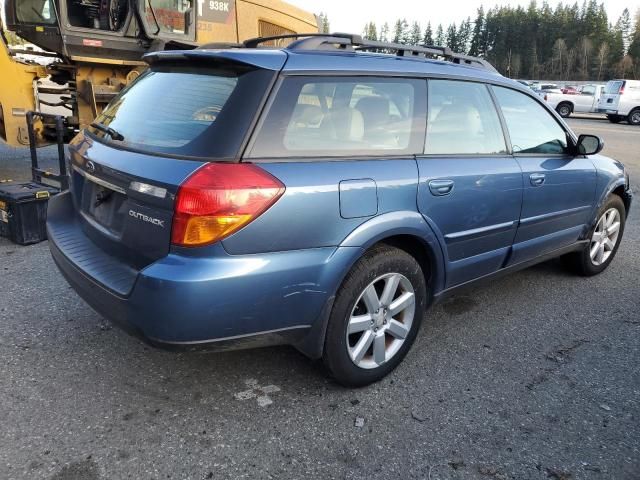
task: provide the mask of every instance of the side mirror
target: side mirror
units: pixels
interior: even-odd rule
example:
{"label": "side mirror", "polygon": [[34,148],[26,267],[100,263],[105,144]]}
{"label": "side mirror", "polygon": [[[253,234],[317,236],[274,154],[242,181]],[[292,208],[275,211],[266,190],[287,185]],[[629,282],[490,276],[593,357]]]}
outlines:
{"label": "side mirror", "polygon": [[604,141],[599,137],[595,135],[581,134],[578,139],[576,147],[577,154],[582,155],[593,155],[599,153],[604,147]]}

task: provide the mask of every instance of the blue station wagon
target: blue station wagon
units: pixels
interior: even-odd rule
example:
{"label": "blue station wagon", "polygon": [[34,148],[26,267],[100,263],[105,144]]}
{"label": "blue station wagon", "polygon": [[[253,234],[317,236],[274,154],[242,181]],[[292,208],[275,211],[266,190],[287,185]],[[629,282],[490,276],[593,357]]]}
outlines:
{"label": "blue station wagon", "polygon": [[498,74],[486,61],[453,53],[447,48],[400,45],[369,41],[350,34],[283,36],[292,43],[283,48],[264,46],[274,38],[255,39],[238,46],[152,53],[145,57],[150,68],[120,94],[70,146],[70,189],[50,201],[47,226],[52,255],[60,270],[79,295],[100,314],[158,346],[220,349],[289,343],[313,359],[322,358],[330,374],[343,385],[360,386],[379,380],[399,364],[414,341],[427,307],[470,284],[558,256],[579,275],[598,275],[612,262],[620,243],[631,201],[628,177],[621,163],[598,154],[604,145],[597,136],[577,135],[532,91]]}

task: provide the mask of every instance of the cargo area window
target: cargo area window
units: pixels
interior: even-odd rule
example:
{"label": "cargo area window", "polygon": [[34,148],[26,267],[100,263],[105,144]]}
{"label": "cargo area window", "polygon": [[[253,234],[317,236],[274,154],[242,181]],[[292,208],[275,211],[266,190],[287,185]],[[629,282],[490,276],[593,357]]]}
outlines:
{"label": "cargo area window", "polygon": [[17,21],[24,23],[51,24],[56,23],[56,16],[52,0],[17,0],[15,3]]}
{"label": "cargo area window", "polygon": [[158,64],[154,66],[118,95],[96,120],[96,127],[89,127],[91,134],[115,146],[144,152],[183,157],[194,157],[221,160],[236,158],[240,147],[266,89],[274,73],[265,70],[193,67]]}
{"label": "cargo area window", "polygon": [[424,117],[426,104],[425,82],[421,80],[397,78],[327,78],[291,77],[284,80],[271,107],[266,115],[249,156],[256,158],[271,158],[291,156],[316,157],[350,155],[392,155],[414,153],[420,150],[424,132]]}
{"label": "cargo area window", "polygon": [[502,154],[507,152],[506,145],[498,114],[485,84],[467,82],[443,80],[428,80],[428,109],[427,132],[425,154]]}

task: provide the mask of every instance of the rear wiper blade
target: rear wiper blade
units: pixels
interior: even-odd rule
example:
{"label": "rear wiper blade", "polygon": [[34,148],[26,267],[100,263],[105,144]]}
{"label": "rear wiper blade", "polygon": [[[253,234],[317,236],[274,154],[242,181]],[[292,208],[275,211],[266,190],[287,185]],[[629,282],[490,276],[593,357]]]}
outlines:
{"label": "rear wiper blade", "polygon": [[91,126],[109,135],[113,140],[120,141],[124,141],[124,136],[112,128],[102,124],[98,122],[92,122]]}

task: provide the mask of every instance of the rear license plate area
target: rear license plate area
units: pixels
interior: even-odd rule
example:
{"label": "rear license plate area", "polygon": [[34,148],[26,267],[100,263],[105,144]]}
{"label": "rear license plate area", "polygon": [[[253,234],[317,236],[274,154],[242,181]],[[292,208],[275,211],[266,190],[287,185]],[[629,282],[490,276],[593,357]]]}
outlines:
{"label": "rear license plate area", "polygon": [[126,217],[126,195],[87,179],[84,185],[82,200],[82,210],[84,214],[101,226],[115,234],[121,234]]}

